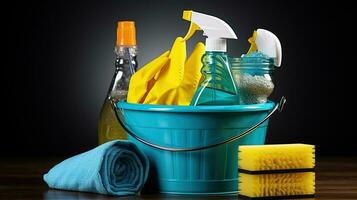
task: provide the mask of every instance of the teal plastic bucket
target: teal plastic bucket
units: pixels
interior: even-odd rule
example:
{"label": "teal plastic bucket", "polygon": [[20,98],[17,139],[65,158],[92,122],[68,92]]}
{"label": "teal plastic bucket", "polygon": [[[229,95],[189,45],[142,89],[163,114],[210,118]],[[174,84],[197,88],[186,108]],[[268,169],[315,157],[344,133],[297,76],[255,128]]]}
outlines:
{"label": "teal plastic bucket", "polygon": [[[278,107],[272,102],[263,104],[222,106],[175,106],[132,104],[124,102],[119,102],[115,105],[118,118],[125,117],[119,121],[125,124],[128,134],[128,139],[136,144],[148,157],[150,161],[150,172],[148,182],[145,186],[145,189],[162,193],[171,194],[223,195],[237,194],[238,190],[238,145],[245,145],[264,144],[268,125],[268,119]],[[251,129],[250,133],[237,140],[227,141],[247,130]]]}

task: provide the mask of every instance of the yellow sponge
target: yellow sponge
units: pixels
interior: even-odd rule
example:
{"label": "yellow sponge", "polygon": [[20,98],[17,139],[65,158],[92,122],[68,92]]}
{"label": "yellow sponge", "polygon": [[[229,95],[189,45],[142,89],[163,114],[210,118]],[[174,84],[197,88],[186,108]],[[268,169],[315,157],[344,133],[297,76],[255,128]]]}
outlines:
{"label": "yellow sponge", "polygon": [[279,144],[277,145],[255,145],[239,146],[238,155],[239,153],[239,161],[238,163],[239,169],[243,169],[252,171],[269,170],[299,169],[310,169],[315,167],[315,149],[314,145],[300,144]]}
{"label": "yellow sponge", "polygon": [[303,172],[301,173],[291,173],[269,174],[251,174],[239,173],[239,182],[240,180],[239,189],[239,195],[252,198],[257,197],[283,197],[294,196],[295,198],[302,197],[313,197],[315,193],[315,172]]}
{"label": "yellow sponge", "polygon": [[239,146],[238,153],[239,192],[239,196],[254,199],[269,199],[313,197],[315,193],[315,175],[314,171],[315,163],[315,149],[314,145],[298,144],[284,144],[280,145],[255,145]]}

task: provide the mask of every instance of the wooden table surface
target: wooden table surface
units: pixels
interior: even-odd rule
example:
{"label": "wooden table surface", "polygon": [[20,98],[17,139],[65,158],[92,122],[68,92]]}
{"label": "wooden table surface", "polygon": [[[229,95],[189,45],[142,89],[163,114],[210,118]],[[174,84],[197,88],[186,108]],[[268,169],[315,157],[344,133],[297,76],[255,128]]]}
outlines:
{"label": "wooden table surface", "polygon": [[[209,197],[179,196],[143,195],[139,197],[127,197],[123,198],[87,193],[62,191],[49,189],[46,184],[42,181],[42,175],[50,169],[55,164],[62,159],[56,158],[0,158],[0,199],[53,199],[138,199],[163,199],[167,200],[186,199],[238,199],[237,196],[223,197]],[[316,199],[357,199],[357,157],[324,157],[317,159],[316,178]]]}

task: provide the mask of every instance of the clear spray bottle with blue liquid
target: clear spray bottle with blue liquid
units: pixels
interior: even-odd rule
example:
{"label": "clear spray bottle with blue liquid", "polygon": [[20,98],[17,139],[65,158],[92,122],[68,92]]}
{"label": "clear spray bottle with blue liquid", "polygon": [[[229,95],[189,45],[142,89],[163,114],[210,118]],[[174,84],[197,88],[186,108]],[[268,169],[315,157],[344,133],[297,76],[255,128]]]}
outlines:
{"label": "clear spray bottle with blue liquid", "polygon": [[226,52],[227,50],[227,43],[226,39],[237,39],[236,35],[230,26],[222,20],[216,17],[192,11],[184,11],[184,19],[193,22],[203,31],[203,35],[207,36],[206,41],[206,51],[202,59],[203,66],[201,71],[203,76],[203,80],[194,95],[191,101],[191,105],[195,106],[198,105],[229,105],[238,104],[239,100],[239,94],[230,67],[230,61]]}

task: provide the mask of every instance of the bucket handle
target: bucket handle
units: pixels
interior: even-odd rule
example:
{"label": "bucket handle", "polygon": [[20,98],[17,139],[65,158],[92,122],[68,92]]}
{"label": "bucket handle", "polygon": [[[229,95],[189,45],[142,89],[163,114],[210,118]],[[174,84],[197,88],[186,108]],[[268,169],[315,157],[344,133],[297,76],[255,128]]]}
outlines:
{"label": "bucket handle", "polygon": [[270,118],[277,110],[280,112],[283,110],[284,105],[286,102],[286,98],[283,96],[279,102],[279,103],[275,105],[273,109],[270,111],[268,115],[259,122],[242,133],[238,135],[236,135],[224,141],[205,146],[200,147],[188,148],[173,148],[161,146],[151,143],[138,136],[134,133],[127,127],[119,116],[116,110],[120,110],[121,113],[124,117],[123,112],[123,110],[117,107],[116,102],[112,101],[112,99],[108,99],[111,100],[114,111],[115,114],[118,121],[125,131],[131,136],[137,140],[149,146],[157,149],[162,150],[173,152],[189,152],[208,149],[211,148],[225,144],[227,144],[242,138],[253,132],[256,129],[262,124]]}

